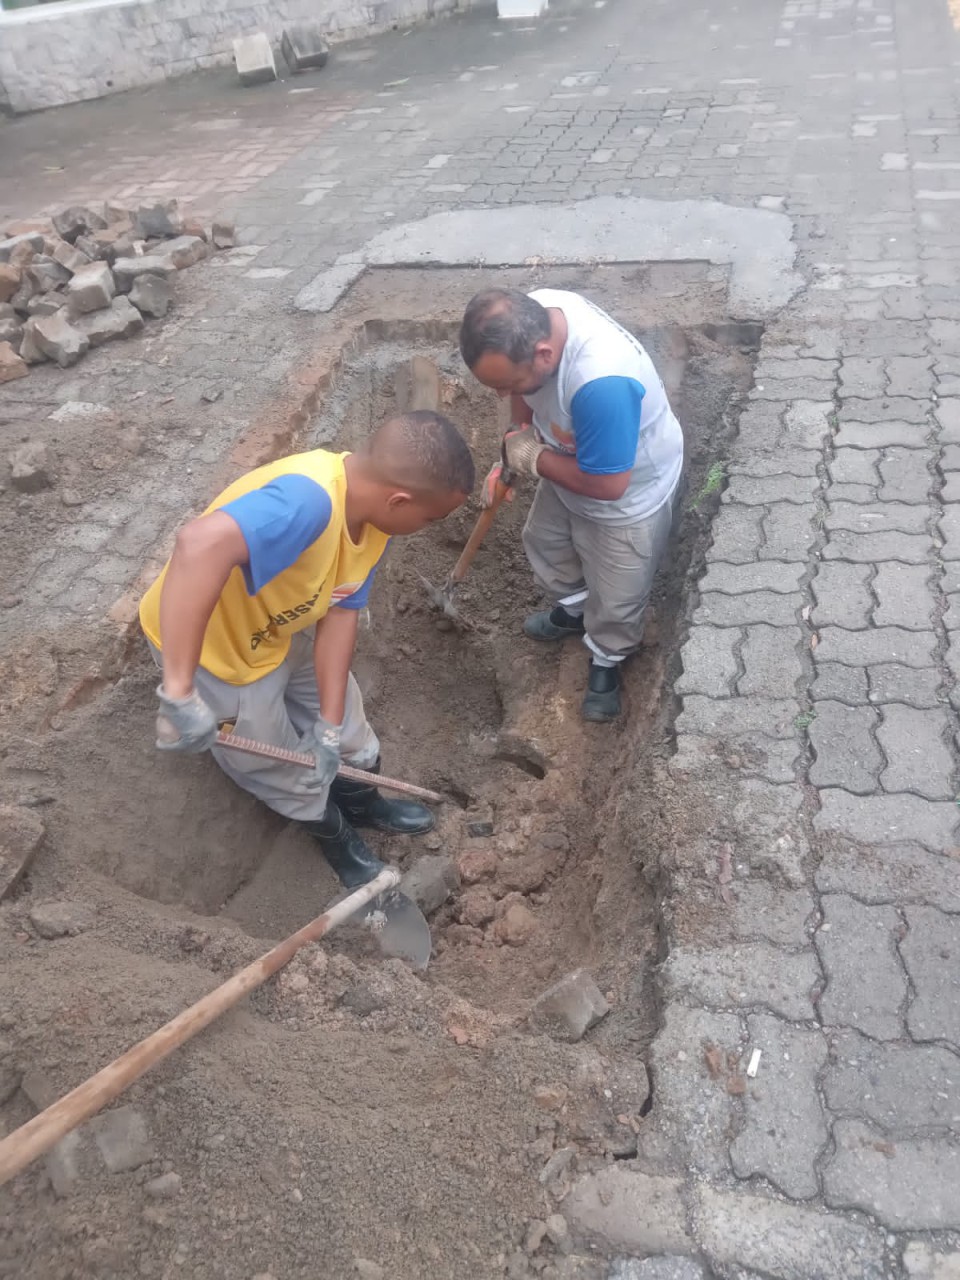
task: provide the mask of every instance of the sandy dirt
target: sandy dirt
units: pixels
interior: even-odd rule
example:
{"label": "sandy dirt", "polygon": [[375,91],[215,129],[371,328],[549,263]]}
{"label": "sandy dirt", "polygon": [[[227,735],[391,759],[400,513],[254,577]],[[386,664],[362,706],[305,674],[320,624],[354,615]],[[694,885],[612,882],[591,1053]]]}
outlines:
{"label": "sandy dirt", "polygon": [[[41,1161],[0,1193],[0,1276],[48,1280],[354,1276],[369,1261],[399,1280],[430,1275],[570,1275],[562,1241],[524,1250],[529,1222],[557,1212],[573,1171],[632,1154],[650,1102],[642,1057],[656,1027],[657,867],[670,835],[671,794],[660,766],[670,747],[669,667],[684,628],[686,582],[707,537],[709,499],[687,514],[657,592],[655,625],[627,677],[627,715],[615,728],[584,726],[577,715],[588,663],[582,645],[543,650],[522,639],[520,620],[538,602],[518,538],[530,494],[502,511],[459,599],[466,626],[439,623],[416,576],[443,581],[478,514],[475,502],[444,524],[391,549],[362,631],[356,671],[383,744],[385,770],[452,794],[433,836],[410,842],[371,837],[379,854],[408,868],[424,853],[447,855],[464,870],[463,884],[431,919],[436,956],[423,978],[377,957],[350,930],[300,956],[279,978],[128,1091],[149,1132],[150,1156],[133,1171],[107,1173],[88,1132],[81,1138],[82,1177],[70,1196],[55,1197]],[[158,760],[149,733],[156,676],[130,633],[107,635],[98,619],[87,634],[14,635],[5,648],[4,800],[30,804],[45,820],[47,839],[25,884],[1,909],[0,1127],[9,1132],[36,1111],[19,1084],[24,1072],[38,1072],[54,1095],[65,1090],[315,914],[337,889],[309,839],[235,790],[208,760]],[[632,324],[654,352],[688,434],[691,496],[723,449],[727,415],[749,383],[750,357],[691,268],[673,268],[674,289],[625,275],[592,294]],[[442,368],[445,406],[467,433],[480,463],[496,450],[497,402],[465,377],[444,324],[427,340],[370,344],[354,354],[290,441],[296,448],[329,441],[348,449],[392,406],[395,371],[416,349]],[[562,1045],[524,1028],[530,1002],[553,981],[581,965],[590,968],[613,1009],[581,1045]],[[70,510],[4,497],[6,528],[27,546],[77,523]],[[93,922],[76,937],[40,939],[28,913],[50,898],[85,904]],[[127,416],[93,441],[80,426],[57,447],[76,456],[95,445],[123,465],[122,436],[138,425]],[[345,325],[373,310],[403,314],[404,297],[375,298],[376,281],[351,294]],[[168,1199],[147,1185],[166,1171],[182,1180]],[[90,677],[89,646],[108,655]],[[470,835],[474,823],[489,823],[492,835]]]}

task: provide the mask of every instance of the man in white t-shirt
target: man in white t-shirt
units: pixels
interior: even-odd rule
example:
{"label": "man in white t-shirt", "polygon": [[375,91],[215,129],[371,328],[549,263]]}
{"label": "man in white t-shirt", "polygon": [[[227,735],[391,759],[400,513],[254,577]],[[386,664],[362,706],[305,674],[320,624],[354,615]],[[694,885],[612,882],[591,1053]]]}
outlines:
{"label": "man in white t-shirt", "polygon": [[583,715],[590,721],[610,721],[620,714],[620,663],[641,644],[645,612],[655,576],[670,536],[683,462],[683,437],[660,378],[642,345],[600,309],[572,291],[540,290],[528,295],[512,289],[489,289],[475,296],[467,306],[460,333],[461,354],[478,381],[511,399],[514,428],[503,437],[502,460],[491,470],[484,488],[484,503],[489,503],[502,466],[540,479],[522,539],[538,584],[554,602],[552,609],[527,617],[523,628],[528,637],[548,642],[581,635],[592,655]]}

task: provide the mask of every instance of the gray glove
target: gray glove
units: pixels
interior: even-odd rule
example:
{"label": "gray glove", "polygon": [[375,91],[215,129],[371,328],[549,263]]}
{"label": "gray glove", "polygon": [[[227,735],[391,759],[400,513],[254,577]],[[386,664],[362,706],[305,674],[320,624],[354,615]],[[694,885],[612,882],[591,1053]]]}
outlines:
{"label": "gray glove", "polygon": [[161,707],[156,720],[157,746],[160,750],[199,753],[209,749],[216,740],[218,727],[215,715],[195,690],[180,699],[169,698],[161,684],[156,692]]}
{"label": "gray glove", "polygon": [[301,738],[302,751],[314,755],[315,765],[313,776],[307,778],[305,785],[312,790],[320,790],[329,787],[337,773],[340,763],[340,738],[341,726],[332,725],[320,717]]}

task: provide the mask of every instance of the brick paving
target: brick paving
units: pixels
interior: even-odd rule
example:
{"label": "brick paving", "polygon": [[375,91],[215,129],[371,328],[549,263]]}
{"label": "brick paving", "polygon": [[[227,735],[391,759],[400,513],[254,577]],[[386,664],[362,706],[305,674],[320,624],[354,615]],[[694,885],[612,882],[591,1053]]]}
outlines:
{"label": "brick paving", "polygon": [[[194,410],[216,345],[243,357],[206,433],[169,445],[164,462],[190,467],[152,524],[129,520],[146,493],[128,492],[87,513],[83,536],[36,580],[82,610],[111,582],[118,595],[237,430],[237,412],[273,394],[286,354],[248,339],[261,311],[285,334],[295,293],[386,225],[444,210],[543,203],[547,255],[550,203],[603,195],[716,200],[788,213],[807,287],[765,326],[754,388],[728,459],[728,479],[682,657],[673,783],[698,794],[665,876],[664,1024],[651,1053],[656,1101],[636,1159],[610,1170],[600,1198],[582,1187],[570,1215],[616,1250],[657,1251],[667,1228],[637,1217],[638,1196],[681,1197],[669,1246],[699,1254],[716,1275],[803,1280],[885,1276],[943,1280],[960,1275],[960,892],[958,888],[956,714],[960,685],[960,113],[956,75],[959,41],[943,0],[786,0],[643,5],[614,0],[604,6],[557,4],[541,23],[514,32],[479,14],[347,49],[320,77],[241,94],[219,75],[5,125],[4,213],[23,215],[70,198],[181,194],[201,208],[230,204],[252,249],[161,338],[134,370],[140,391]],[[23,415],[64,399],[101,400],[115,384],[104,360],[15,386]],[[699,905],[722,899],[719,869],[733,851],[723,939],[696,930]],[[725,1083],[704,1067],[704,1047],[719,1046],[737,1065]],[[741,1075],[753,1049],[763,1050],[756,1081]]]}

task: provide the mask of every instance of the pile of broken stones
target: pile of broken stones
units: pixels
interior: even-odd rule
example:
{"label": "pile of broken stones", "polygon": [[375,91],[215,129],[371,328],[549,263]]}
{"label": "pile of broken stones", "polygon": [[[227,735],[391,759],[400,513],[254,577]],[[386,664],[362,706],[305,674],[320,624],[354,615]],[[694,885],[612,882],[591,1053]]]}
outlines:
{"label": "pile of broken stones", "polygon": [[5,228],[0,244],[0,384],[25,376],[31,365],[49,360],[66,369],[89,350],[114,338],[129,337],[144,327],[144,317],[164,317],[171,301],[174,273],[205,258],[211,252],[235,245],[234,224],[215,219],[209,234],[200,221],[183,216],[175,199],[130,210],[110,204],[69,207],[49,219],[15,223]]}

